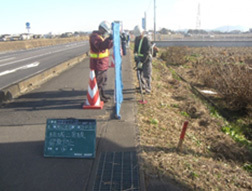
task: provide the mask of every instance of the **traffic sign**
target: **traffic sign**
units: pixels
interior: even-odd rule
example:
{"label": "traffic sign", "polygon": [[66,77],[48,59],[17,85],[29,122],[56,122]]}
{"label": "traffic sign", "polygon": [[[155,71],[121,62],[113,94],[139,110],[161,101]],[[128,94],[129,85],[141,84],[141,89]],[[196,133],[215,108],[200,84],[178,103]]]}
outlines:
{"label": "traffic sign", "polygon": [[29,29],[31,28],[30,25],[30,23],[28,22],[26,22],[26,28],[28,31],[29,34]]}
{"label": "traffic sign", "polygon": [[142,18],[142,27],[145,31],[146,29],[146,19],[144,18]]}

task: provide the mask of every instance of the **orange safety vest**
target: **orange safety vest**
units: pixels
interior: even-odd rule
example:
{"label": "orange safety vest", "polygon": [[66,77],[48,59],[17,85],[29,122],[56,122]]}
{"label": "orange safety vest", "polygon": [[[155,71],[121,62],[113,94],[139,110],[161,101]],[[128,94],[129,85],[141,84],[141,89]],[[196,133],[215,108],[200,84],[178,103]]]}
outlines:
{"label": "orange safety vest", "polygon": [[[90,57],[94,59],[101,59],[107,57],[109,57],[109,50],[107,49],[106,48],[105,52],[101,52],[97,53],[91,51],[93,50],[90,51]],[[104,40],[104,38],[102,36],[98,35],[102,40],[103,42]]]}

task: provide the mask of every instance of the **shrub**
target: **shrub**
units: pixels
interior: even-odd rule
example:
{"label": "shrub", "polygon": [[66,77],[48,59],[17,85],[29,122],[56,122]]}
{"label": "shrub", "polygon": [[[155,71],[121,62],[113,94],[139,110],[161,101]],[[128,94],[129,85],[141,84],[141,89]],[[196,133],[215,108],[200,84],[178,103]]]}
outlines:
{"label": "shrub", "polygon": [[165,51],[163,51],[160,57],[162,59],[166,61],[168,63],[166,64],[177,65],[181,65],[185,63],[186,57],[188,53],[188,50],[190,50],[186,47],[168,47],[170,48],[166,48]]}
{"label": "shrub", "polygon": [[178,47],[168,47],[163,51],[161,55],[161,59],[165,60],[168,65],[173,66],[178,66],[182,65],[185,69],[187,64],[191,65],[193,70],[192,74],[205,85],[214,89],[221,94],[224,99],[226,103],[226,107],[233,110],[238,110],[246,108],[251,108],[252,104],[252,71],[251,66],[252,64],[251,49],[246,47],[238,48],[218,48],[214,47],[200,48]]}
{"label": "shrub", "polygon": [[251,84],[252,80],[252,72],[247,65],[243,64],[221,64],[217,63],[213,64],[207,64],[201,63],[197,65],[197,72],[196,72],[198,76],[204,84],[214,89],[220,93],[225,99],[230,108],[237,110],[248,107],[252,106],[252,88]]}

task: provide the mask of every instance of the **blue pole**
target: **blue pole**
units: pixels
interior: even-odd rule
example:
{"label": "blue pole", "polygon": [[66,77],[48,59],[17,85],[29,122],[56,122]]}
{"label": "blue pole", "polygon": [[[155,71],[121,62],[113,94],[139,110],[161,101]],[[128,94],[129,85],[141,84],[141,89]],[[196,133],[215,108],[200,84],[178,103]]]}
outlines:
{"label": "blue pole", "polygon": [[120,23],[118,22],[114,22],[113,25],[113,43],[114,43],[113,47],[115,62],[115,91],[116,117],[119,119],[121,119],[120,111],[121,107],[121,103],[123,102],[123,95],[122,91],[123,87],[122,78],[122,74],[121,72],[122,68],[121,63],[122,65],[122,60],[120,50],[121,45],[120,36]]}

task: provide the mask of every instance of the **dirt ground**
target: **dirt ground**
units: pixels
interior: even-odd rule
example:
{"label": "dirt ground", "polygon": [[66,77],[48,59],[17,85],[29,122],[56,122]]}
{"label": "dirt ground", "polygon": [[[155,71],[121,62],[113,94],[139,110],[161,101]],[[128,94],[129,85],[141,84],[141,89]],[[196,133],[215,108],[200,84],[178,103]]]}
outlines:
{"label": "dirt ground", "polygon": [[[146,180],[154,177],[164,182],[171,181],[180,186],[182,190],[252,190],[252,176],[251,171],[245,171],[244,167],[251,165],[252,160],[251,151],[246,147],[236,142],[228,135],[222,132],[220,128],[227,124],[227,121],[218,115],[214,115],[210,112],[211,108],[207,104],[192,93],[190,85],[178,78],[175,73],[176,70],[183,75],[183,68],[179,67],[169,68],[166,66],[166,62],[156,58],[153,60],[152,89],[152,94],[144,94],[144,99],[147,100],[147,104],[138,104],[138,124],[140,132],[140,150],[142,162],[142,167],[144,171]],[[189,123],[183,144],[182,151],[178,153],[177,148],[183,123],[187,120]],[[214,59],[214,49],[209,54],[209,59]],[[137,98],[141,100],[139,92],[136,92]],[[234,59],[243,59],[234,57]],[[138,86],[136,79],[136,86]]]}

